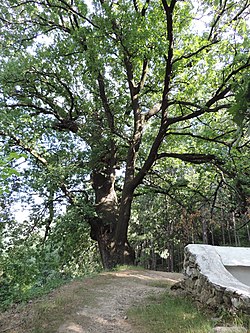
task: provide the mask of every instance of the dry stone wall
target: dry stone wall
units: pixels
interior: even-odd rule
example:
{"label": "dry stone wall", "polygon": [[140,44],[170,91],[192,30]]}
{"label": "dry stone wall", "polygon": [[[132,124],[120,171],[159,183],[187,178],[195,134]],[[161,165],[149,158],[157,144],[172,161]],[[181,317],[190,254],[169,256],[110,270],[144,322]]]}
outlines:
{"label": "dry stone wall", "polygon": [[[224,309],[234,313],[241,311],[250,315],[250,287],[243,284],[233,277],[225,267],[217,247],[206,245],[199,245],[193,244],[187,246],[185,249],[184,276],[185,276],[182,286],[188,294],[191,294],[194,299],[207,306],[216,310],[220,309]],[[230,248],[228,248],[228,257],[230,257]]]}

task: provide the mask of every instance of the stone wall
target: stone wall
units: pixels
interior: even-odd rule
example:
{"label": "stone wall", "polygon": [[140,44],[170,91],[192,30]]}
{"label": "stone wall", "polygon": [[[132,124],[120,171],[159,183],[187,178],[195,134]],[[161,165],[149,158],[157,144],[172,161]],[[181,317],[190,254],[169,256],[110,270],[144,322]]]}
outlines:
{"label": "stone wall", "polygon": [[[216,248],[208,245],[197,245],[194,244],[186,246],[185,250],[184,275],[185,277],[181,287],[184,288],[186,293],[191,294],[194,299],[202,303],[202,304],[215,310],[222,309],[235,313],[241,311],[250,314],[250,287],[243,284],[233,277],[226,269]],[[228,255],[230,257],[230,249]]]}

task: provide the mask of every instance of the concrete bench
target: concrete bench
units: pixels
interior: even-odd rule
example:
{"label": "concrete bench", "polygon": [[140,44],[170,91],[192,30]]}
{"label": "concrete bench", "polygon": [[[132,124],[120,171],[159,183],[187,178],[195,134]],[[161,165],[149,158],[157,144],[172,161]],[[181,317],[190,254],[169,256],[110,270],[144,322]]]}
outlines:
{"label": "concrete bench", "polygon": [[198,301],[208,306],[216,309],[223,308],[233,312],[241,311],[250,314],[250,248],[234,247],[224,247],[207,245],[191,244],[185,247],[184,276],[183,286],[187,292],[191,294]]}

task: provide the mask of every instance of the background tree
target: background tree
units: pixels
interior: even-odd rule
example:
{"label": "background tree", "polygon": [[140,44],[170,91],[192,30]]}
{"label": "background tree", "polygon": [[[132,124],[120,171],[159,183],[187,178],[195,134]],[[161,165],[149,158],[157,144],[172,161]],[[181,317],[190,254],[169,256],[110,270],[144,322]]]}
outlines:
{"label": "background tree", "polygon": [[[240,112],[248,113],[247,107],[242,111],[239,101],[239,84],[248,87],[249,51],[248,1],[201,1],[197,2],[172,0],[118,1],[94,1],[90,8],[82,1],[74,0],[38,1],[34,0],[22,1],[9,0],[2,5],[0,16],[2,35],[1,39],[2,59],[0,79],[1,91],[1,135],[12,151],[24,152],[28,155],[27,162],[35,181],[28,184],[44,197],[48,216],[43,225],[46,240],[54,224],[59,223],[55,216],[55,203],[63,203],[79,218],[89,224],[91,238],[97,242],[104,267],[110,268],[118,264],[134,263],[134,250],[128,242],[128,231],[133,200],[144,188],[145,184],[152,185],[150,179],[164,177],[164,181],[171,185],[172,179],[170,163],[177,160],[181,163],[181,168],[177,165],[172,172],[180,172],[180,177],[175,180],[175,200],[182,200],[182,187],[192,180],[192,164],[200,167],[199,175],[218,172],[225,183],[236,182],[231,188],[236,193],[242,209],[246,211],[248,185],[243,175],[248,174],[249,170],[243,163],[249,143],[245,137],[244,120],[240,121],[241,131],[232,120],[231,112],[238,121]],[[208,167],[202,167],[202,163],[208,163]],[[182,176],[180,170],[186,170]]]}

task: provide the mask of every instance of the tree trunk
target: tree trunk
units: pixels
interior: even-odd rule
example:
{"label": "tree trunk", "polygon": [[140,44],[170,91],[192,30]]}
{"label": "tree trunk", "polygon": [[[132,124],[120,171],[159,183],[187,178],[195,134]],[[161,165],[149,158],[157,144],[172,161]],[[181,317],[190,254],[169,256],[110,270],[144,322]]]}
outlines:
{"label": "tree trunk", "polygon": [[105,269],[111,269],[119,265],[134,265],[135,259],[135,252],[126,239],[123,243],[119,242],[115,239],[115,233],[108,225],[104,225],[102,220],[98,218],[93,218],[90,223],[91,227],[91,238],[97,241],[99,250],[101,256],[102,264]]}
{"label": "tree trunk", "polygon": [[[91,228],[91,238],[97,241],[102,261],[103,267],[106,269],[111,269],[117,265],[130,264],[134,264],[135,256],[134,251],[127,241],[127,232],[128,220],[130,216],[131,203],[130,202],[129,207],[122,205],[119,216],[117,197],[114,186],[115,179],[114,172],[106,173],[106,174],[99,172],[93,172],[92,177],[93,188],[95,192],[96,212],[98,216],[93,218],[89,221]],[[125,212],[126,212],[130,215],[128,216]]]}

